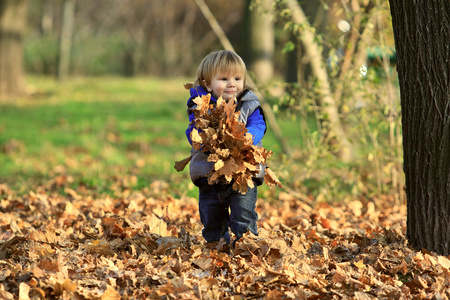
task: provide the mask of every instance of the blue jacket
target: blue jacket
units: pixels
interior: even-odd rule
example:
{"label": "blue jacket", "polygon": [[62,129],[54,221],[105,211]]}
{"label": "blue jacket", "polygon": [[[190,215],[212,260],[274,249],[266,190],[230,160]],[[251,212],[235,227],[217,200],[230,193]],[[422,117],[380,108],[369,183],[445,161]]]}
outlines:
{"label": "blue jacket", "polygon": [[[247,89],[242,94],[237,100],[236,110],[241,112],[239,117],[239,121],[245,124],[248,131],[253,137],[253,144],[262,147],[262,138],[263,138],[267,128],[264,114],[257,96],[252,91]],[[190,164],[190,172],[191,178],[194,183],[196,179],[208,176],[214,164],[213,162],[207,162],[207,154],[192,148],[191,151],[192,158]],[[186,135],[189,142],[192,146],[192,142],[190,136],[194,126],[192,121],[196,118],[192,110],[196,105],[193,101],[194,98],[209,94],[200,86],[198,86],[190,89],[190,97],[187,103],[190,124],[186,131]],[[257,177],[260,178],[264,175],[264,166],[260,166],[260,171]],[[211,102],[215,103],[217,100],[211,95]]]}

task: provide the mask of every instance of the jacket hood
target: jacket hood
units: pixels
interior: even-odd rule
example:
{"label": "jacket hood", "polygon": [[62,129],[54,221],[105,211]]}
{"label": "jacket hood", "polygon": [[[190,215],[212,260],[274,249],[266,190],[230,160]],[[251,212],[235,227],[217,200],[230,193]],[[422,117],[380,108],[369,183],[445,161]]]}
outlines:
{"label": "jacket hood", "polygon": [[239,102],[251,101],[255,100],[259,102],[259,99],[252,90],[246,89],[239,98],[238,101]]}

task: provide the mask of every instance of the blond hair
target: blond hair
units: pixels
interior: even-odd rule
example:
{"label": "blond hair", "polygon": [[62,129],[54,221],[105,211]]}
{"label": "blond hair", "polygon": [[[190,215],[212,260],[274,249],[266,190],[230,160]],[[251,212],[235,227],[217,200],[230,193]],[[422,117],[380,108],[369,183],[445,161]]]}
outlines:
{"label": "blond hair", "polygon": [[203,82],[204,81],[209,84],[214,76],[218,73],[230,74],[234,75],[235,74],[243,75],[244,84],[244,88],[249,88],[247,85],[247,69],[245,64],[241,57],[233,51],[224,50],[220,50],[209,53],[201,62],[198,68],[197,73],[197,77],[194,86],[201,85],[206,91],[206,88]]}

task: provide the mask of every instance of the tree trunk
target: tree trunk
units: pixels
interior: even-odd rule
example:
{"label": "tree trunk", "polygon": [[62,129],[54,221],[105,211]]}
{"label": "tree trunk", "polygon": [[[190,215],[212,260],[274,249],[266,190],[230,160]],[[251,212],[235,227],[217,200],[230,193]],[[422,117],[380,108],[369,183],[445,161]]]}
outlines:
{"label": "tree trunk", "polygon": [[22,42],[26,24],[27,0],[0,0],[0,97],[15,97],[25,94],[25,77],[23,69],[23,47]]}
{"label": "tree trunk", "polygon": [[58,80],[61,81],[65,80],[69,73],[70,63],[70,56],[72,44],[72,36],[74,23],[75,7],[75,0],[64,0],[63,7],[63,12],[60,37],[59,58],[57,77]]}
{"label": "tree trunk", "polygon": [[274,70],[273,60],[275,44],[274,43],[274,32],[271,9],[272,0],[261,0],[258,6],[254,7],[251,11],[251,34],[252,62],[250,68],[255,74],[255,78],[262,83],[267,83],[272,79]]}
{"label": "tree trunk", "polygon": [[42,9],[41,30],[43,36],[47,35],[52,32],[53,28],[53,17],[54,7],[53,8],[54,2],[55,1],[45,0],[42,5]]}
{"label": "tree trunk", "polygon": [[[316,35],[321,35],[326,33],[326,24],[329,22],[327,18],[328,14],[328,10],[324,9],[323,0],[310,0],[306,1],[299,1],[300,6],[308,20]],[[311,70],[310,59],[304,45],[303,46],[300,42],[297,47],[297,51],[296,55],[298,59],[295,61],[294,68],[296,68],[295,74],[296,80],[293,82],[298,82],[301,86],[308,89],[311,88],[308,84],[311,77],[315,77]]]}
{"label": "tree trunk", "polygon": [[425,249],[444,255],[450,255],[450,89],[450,50],[449,46],[450,36],[450,4],[449,0],[417,1],[413,4],[405,0],[390,0],[392,18],[397,56],[397,65],[401,97],[404,157],[404,169],[406,180],[407,210],[407,237],[414,248]]}

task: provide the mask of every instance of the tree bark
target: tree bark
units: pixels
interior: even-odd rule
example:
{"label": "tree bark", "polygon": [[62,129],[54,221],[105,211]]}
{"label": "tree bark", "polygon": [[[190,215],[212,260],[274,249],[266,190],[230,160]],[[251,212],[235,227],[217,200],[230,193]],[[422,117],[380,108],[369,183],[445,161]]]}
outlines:
{"label": "tree bark", "polygon": [[22,96],[26,93],[25,86],[25,76],[23,68],[23,37],[26,25],[27,0],[0,0],[0,98]]}
{"label": "tree bark", "polygon": [[414,248],[425,249],[444,255],[450,255],[450,88],[450,46],[450,4],[448,0],[422,1],[390,0],[391,11],[397,55],[397,62],[401,99],[404,155],[404,169],[406,181],[407,209],[407,237]]}

